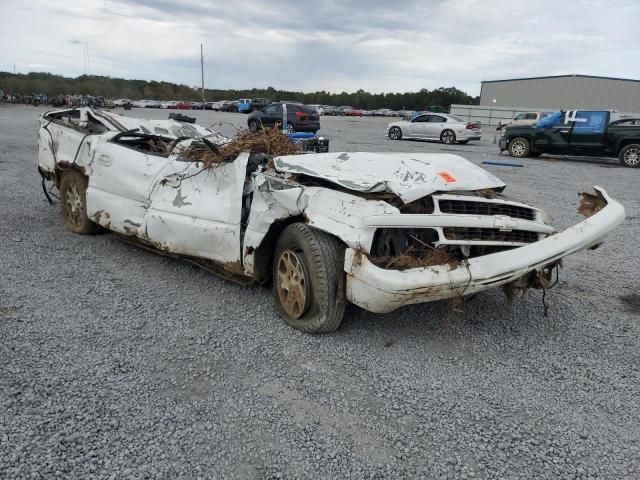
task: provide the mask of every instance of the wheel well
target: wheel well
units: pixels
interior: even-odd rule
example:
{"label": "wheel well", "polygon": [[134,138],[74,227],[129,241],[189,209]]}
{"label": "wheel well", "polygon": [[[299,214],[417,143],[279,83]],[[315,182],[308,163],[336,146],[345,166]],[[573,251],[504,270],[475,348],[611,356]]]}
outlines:
{"label": "wheel well", "polygon": [[88,177],[83,167],[73,163],[67,162],[59,162],[56,166],[54,173],[55,178],[53,179],[55,182],[56,188],[59,188],[61,180],[63,175],[66,171],[73,170],[78,172],[88,179]]}
{"label": "wheel well", "polygon": [[305,223],[305,219],[303,215],[297,215],[278,220],[272,223],[262,241],[255,251],[254,258],[254,276],[257,282],[263,284],[267,283],[271,280],[272,260],[277,240],[284,229],[289,225],[299,222]]}
{"label": "wheel well", "polygon": [[626,146],[632,144],[640,144],[640,139],[624,139],[622,140],[621,140],[619,145],[617,149],[617,154],[619,154],[622,149]]}

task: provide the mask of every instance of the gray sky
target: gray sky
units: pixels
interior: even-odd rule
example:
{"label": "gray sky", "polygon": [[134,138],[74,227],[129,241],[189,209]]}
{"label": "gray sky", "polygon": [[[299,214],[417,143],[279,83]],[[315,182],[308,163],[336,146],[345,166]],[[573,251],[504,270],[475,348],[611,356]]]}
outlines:
{"label": "gray sky", "polygon": [[191,85],[200,84],[199,45],[204,43],[206,88],[237,88],[268,87],[306,91],[353,91],[360,88],[374,92],[402,92],[451,85],[478,96],[481,80],[561,74],[586,74],[640,79],[640,0],[537,0],[531,1],[495,0],[333,0],[309,2],[298,0],[20,0],[0,0],[0,70],[24,72],[45,71],[72,77],[85,73],[84,51],[88,41],[90,73],[131,79],[162,80]]}

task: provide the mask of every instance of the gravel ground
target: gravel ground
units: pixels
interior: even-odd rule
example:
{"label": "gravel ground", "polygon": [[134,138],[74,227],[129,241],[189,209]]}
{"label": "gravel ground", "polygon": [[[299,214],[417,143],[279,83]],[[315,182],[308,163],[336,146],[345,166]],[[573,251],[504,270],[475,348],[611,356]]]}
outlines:
{"label": "gravel ground", "polygon": [[[90,237],[75,235],[63,229],[58,208],[45,202],[35,167],[38,108],[0,105],[0,478],[288,478],[580,478],[640,478],[639,369],[639,218],[638,171],[621,168],[614,162],[556,158],[524,159],[525,168],[486,167],[508,183],[511,194],[549,211],[559,228],[576,222],[577,193],[595,183],[606,188],[626,205],[629,218],[599,250],[579,253],[566,261],[559,285],[548,295],[549,315],[545,318],[539,291],[507,305],[500,291],[483,293],[456,310],[447,301],[409,307],[382,316],[350,308],[339,332],[322,336],[308,336],[288,327],[277,315],[268,288],[237,286],[185,263],[129,246],[108,234]],[[390,151],[455,151],[476,163],[498,157],[491,130],[484,141],[457,147],[425,142],[392,142],[384,137],[386,119],[322,117],[322,133],[331,139],[331,150]],[[225,122],[241,126],[247,117],[236,114],[193,112],[203,124]],[[146,110],[143,115],[165,118],[166,112]],[[219,128],[230,134],[235,128],[227,123]]]}

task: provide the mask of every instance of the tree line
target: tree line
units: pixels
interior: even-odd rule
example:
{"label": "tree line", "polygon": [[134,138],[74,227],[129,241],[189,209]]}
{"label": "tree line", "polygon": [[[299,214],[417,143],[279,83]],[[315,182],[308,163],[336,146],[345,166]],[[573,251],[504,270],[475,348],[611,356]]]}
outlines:
{"label": "tree line", "polygon": [[[79,95],[102,96],[113,99],[124,98],[132,100],[143,99],[201,101],[201,91],[194,87],[167,82],[131,80],[92,75],[84,75],[74,78],[46,73],[33,72],[26,74],[15,74],[8,72],[0,72],[0,89],[6,93],[14,93],[26,95],[34,94],[59,95]],[[307,93],[269,88],[239,90],[205,89],[205,97],[206,101],[232,100],[243,98],[266,98],[273,101],[288,100],[311,104],[332,105],[336,106],[347,105],[357,108],[366,109],[387,108],[397,110],[404,109],[425,110],[432,106],[448,107],[452,104],[479,104],[479,97],[473,97],[454,87],[443,87],[432,90],[424,89],[416,92],[372,94],[361,89],[355,92],[334,93],[321,91]]]}

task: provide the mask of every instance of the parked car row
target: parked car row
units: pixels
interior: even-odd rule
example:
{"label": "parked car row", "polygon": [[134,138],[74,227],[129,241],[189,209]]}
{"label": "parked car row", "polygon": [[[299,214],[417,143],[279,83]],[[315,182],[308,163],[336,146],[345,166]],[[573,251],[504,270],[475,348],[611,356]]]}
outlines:
{"label": "parked car row", "polygon": [[406,117],[418,113],[412,110],[397,110],[399,111],[383,108],[384,109],[369,110],[361,109],[350,106],[341,106],[337,107],[324,105],[310,105],[310,107],[314,107],[321,115],[336,116],[367,116],[390,117]]}
{"label": "parked car row", "polygon": [[[129,106],[135,108],[183,109],[195,109],[242,113],[248,114],[261,110],[272,103],[268,98],[259,98],[249,99],[245,98],[236,100],[225,100],[205,102],[173,101],[141,100],[118,99],[113,101],[114,106],[119,107]],[[410,118],[422,112],[411,110],[395,110],[387,109],[365,110],[346,105],[336,107],[327,105],[312,104],[306,106],[316,111],[317,115],[362,117],[367,116]],[[293,104],[302,104],[302,102],[281,100],[280,102],[285,102]],[[433,111],[445,111],[440,107],[433,107]]]}

